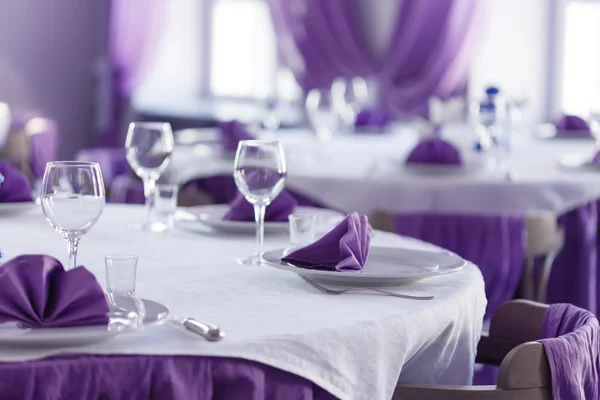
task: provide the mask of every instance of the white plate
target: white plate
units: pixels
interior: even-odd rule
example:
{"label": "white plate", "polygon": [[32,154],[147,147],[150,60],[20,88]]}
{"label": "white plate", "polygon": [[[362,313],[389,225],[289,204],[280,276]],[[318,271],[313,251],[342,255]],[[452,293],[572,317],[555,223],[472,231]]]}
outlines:
{"label": "white plate", "polygon": [[573,169],[595,171],[600,171],[600,164],[592,162],[593,154],[568,153],[560,156],[558,160],[559,166],[565,169]]}
{"label": "white plate", "polygon": [[[111,322],[108,326],[101,325],[95,326],[60,328],[28,329],[21,329],[12,323],[0,324],[0,346],[39,347],[75,347],[105,341],[126,333],[131,333],[144,328],[125,327],[121,324]],[[142,298],[145,308],[144,327],[149,327],[162,324],[169,318],[169,309],[165,306],[159,303]],[[128,301],[121,298],[116,298],[116,303],[128,309],[133,309],[124,302]]]}
{"label": "white plate", "polygon": [[[177,225],[183,229],[200,232],[206,232],[208,227],[221,232],[252,234],[256,232],[256,224],[252,221],[226,221],[222,219],[228,210],[229,206],[225,204],[210,205],[179,208],[176,213],[175,217]],[[343,218],[343,214],[336,211],[326,209],[310,207],[302,207],[300,206],[295,209],[294,213],[305,214],[312,214],[317,215],[317,226],[324,227],[330,228]],[[288,221],[280,222],[265,222],[265,232],[269,233],[285,231],[288,227]]]}
{"label": "white plate", "polygon": [[327,283],[354,286],[388,286],[406,284],[421,280],[429,277],[443,275],[460,271],[466,266],[467,262],[456,254],[449,252],[440,252],[426,251],[402,248],[394,248],[373,246],[370,250],[366,264],[361,271],[340,271],[320,270],[301,268],[288,263],[281,262],[284,249],[271,250],[263,255],[268,265],[276,268],[304,275],[316,281]]}
{"label": "white plate", "polygon": [[34,202],[12,202],[10,203],[0,203],[0,216],[4,215],[8,215],[19,214],[33,211],[39,208]]}

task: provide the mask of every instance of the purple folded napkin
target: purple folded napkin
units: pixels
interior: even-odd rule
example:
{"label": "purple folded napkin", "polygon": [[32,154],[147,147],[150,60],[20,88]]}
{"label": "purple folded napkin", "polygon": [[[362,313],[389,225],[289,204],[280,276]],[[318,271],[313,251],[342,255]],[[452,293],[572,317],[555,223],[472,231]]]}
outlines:
{"label": "purple folded napkin", "polygon": [[386,127],[389,122],[389,119],[387,115],[383,110],[379,109],[374,109],[367,108],[360,111],[356,117],[355,126],[359,128],[382,128]]}
{"label": "purple folded napkin", "polygon": [[578,135],[591,136],[591,132],[589,126],[585,120],[577,116],[573,115],[563,115],[555,124],[557,131],[556,136],[567,136]]}
{"label": "purple folded napkin", "polygon": [[8,261],[0,269],[0,323],[11,322],[16,322],[30,328],[50,328],[109,324],[109,307],[102,289],[93,274],[84,267],[78,267],[66,272],[60,262],[54,258],[46,255],[23,255]]}
{"label": "purple folded napkin", "polygon": [[453,144],[439,138],[435,137],[425,139],[418,143],[408,156],[406,160],[407,164],[416,163],[436,164],[449,165],[461,165],[462,163],[460,153]]}
{"label": "purple folded napkin", "polygon": [[[289,215],[293,213],[297,203],[293,196],[284,189],[266,208],[265,215],[265,221],[276,222],[282,222],[287,221]],[[223,218],[223,220],[236,221],[254,221],[255,219],[253,205],[249,203],[241,193],[240,192],[230,204],[230,208]]]}
{"label": "purple folded napkin", "polygon": [[29,202],[33,201],[31,194],[31,189],[27,180],[20,171],[7,162],[0,161],[0,175],[4,178],[0,180],[0,203],[13,202]]}
{"label": "purple folded napkin", "polygon": [[323,268],[338,271],[351,270],[355,271],[362,270],[366,262],[369,252],[372,228],[366,216],[353,212],[322,238],[307,246],[294,251],[281,260],[302,268]]}
{"label": "purple folded napkin", "polygon": [[237,150],[239,141],[246,140],[250,140],[255,139],[248,131],[244,125],[236,121],[229,121],[220,124],[219,127],[221,134],[221,144],[224,150],[230,152],[234,152]]}

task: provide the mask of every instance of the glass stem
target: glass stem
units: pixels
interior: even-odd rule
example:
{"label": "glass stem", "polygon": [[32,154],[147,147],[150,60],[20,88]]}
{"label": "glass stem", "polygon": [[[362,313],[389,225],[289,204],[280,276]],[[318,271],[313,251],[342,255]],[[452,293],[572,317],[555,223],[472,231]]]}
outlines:
{"label": "glass stem", "polygon": [[256,238],[257,240],[257,257],[262,260],[263,253],[264,231],[264,222],[266,205],[260,204],[254,205],[255,219],[257,226]]}
{"label": "glass stem", "polygon": [[152,198],[155,185],[155,180],[148,177],[145,177],[143,180],[144,193],[145,199],[145,223],[146,227],[150,226],[151,209],[152,207],[153,198]]}
{"label": "glass stem", "polygon": [[68,248],[69,262],[69,269],[74,269],[77,265],[77,260],[76,262],[77,254],[78,250],[79,238],[68,238],[67,241]]}

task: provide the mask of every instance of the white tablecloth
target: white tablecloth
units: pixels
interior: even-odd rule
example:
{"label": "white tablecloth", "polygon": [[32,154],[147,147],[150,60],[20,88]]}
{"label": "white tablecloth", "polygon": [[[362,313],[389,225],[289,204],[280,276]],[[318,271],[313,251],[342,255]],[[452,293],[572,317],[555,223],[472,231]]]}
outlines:
{"label": "white tablecloth", "polygon": [[[426,176],[404,169],[403,161],[408,151],[413,148],[418,138],[414,131],[407,127],[398,129],[390,134],[372,134],[337,136],[314,156],[316,145],[308,131],[284,131],[276,137],[286,145],[289,167],[288,186],[314,200],[346,212],[357,211],[368,214],[377,209],[402,211],[419,210],[495,212],[509,211],[523,213],[550,211],[560,214],[600,197],[600,171],[568,170],[559,167],[557,160],[564,153],[591,154],[594,144],[591,140],[544,140],[527,137],[515,138],[508,165],[517,172],[518,180],[509,182],[504,173],[491,169],[458,175]],[[207,157],[202,148],[181,148],[176,150],[169,173],[171,180],[183,182],[195,177],[232,173],[232,161]]]}
{"label": "white tablecloth", "polygon": [[[131,227],[142,219],[143,212],[140,206],[108,205],[98,223],[81,241],[79,263],[86,265],[104,285],[103,256],[108,253],[133,253],[139,255],[137,290],[139,296],[165,303],[177,314],[217,324],[227,332],[226,339],[217,343],[209,343],[170,324],[98,344],[69,350],[74,353],[123,354],[160,354],[232,356],[255,360],[303,376],[343,399],[389,399],[398,378],[403,382],[467,384],[472,373],[475,348],[479,338],[486,303],[482,276],[473,264],[459,273],[430,279],[398,290],[413,294],[431,294],[437,297],[431,301],[411,301],[387,296],[360,294],[329,296],[316,291],[293,274],[271,268],[237,265],[234,258],[248,255],[255,249],[252,236],[211,236],[178,231],[162,234],[136,231]],[[44,253],[53,255],[66,262],[66,246],[63,239],[51,229],[38,209],[27,215],[0,217],[0,244],[7,257],[28,253]],[[429,245],[378,231],[372,242],[377,245],[423,247]],[[12,361],[38,358],[54,353],[50,351],[2,349],[0,361]],[[287,246],[287,236],[266,237],[266,248]]]}

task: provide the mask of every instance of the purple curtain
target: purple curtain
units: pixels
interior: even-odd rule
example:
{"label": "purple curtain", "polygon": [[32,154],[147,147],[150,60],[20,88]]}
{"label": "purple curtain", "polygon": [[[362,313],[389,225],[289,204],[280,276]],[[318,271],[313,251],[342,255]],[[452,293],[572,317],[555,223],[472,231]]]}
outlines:
{"label": "purple curtain", "polygon": [[328,88],[336,76],[348,77],[359,76],[375,78],[379,87],[382,105],[391,116],[398,118],[414,115],[426,115],[428,98],[435,96],[443,98],[463,92],[466,87],[470,59],[474,50],[484,10],[487,4],[487,0],[403,0],[399,9],[389,47],[382,61],[378,62],[365,45],[360,32],[354,2],[347,0],[301,0],[297,1],[269,0],[273,19],[281,52],[305,92],[313,88]]}
{"label": "purple curtain", "polygon": [[151,64],[161,31],[168,2],[164,0],[147,0],[143,1],[123,0],[111,0],[108,60],[98,66],[99,83],[97,105],[97,129],[99,134],[98,143],[103,146],[120,146],[121,131],[121,120],[126,101],[138,85]]}

